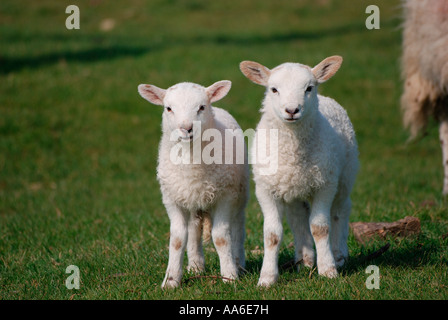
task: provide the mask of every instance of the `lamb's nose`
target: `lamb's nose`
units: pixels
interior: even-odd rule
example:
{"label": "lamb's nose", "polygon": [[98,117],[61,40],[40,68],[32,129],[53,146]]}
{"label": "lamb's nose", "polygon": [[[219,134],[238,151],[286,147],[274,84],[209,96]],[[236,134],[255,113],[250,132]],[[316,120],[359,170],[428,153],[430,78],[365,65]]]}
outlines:
{"label": "lamb's nose", "polygon": [[292,109],[286,108],[285,109],[285,110],[288,114],[293,115],[298,113],[299,112],[299,108]]}
{"label": "lamb's nose", "polygon": [[193,126],[191,125],[187,126],[183,126],[182,125],[181,130],[188,132],[186,133],[191,133],[193,130]]}

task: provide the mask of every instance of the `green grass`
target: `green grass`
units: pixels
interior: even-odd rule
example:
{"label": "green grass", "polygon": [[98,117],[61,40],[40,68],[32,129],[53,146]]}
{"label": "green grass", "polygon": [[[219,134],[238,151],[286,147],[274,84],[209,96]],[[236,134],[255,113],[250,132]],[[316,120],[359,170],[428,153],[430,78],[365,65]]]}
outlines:
{"label": "green grass", "polygon": [[[427,136],[411,144],[405,144],[409,134],[402,128],[399,102],[402,86],[400,79],[401,12],[398,1],[307,0],[299,1],[207,1],[193,0],[105,2],[99,1],[3,1],[0,6],[0,299],[448,299],[447,261],[448,203],[441,195],[442,183],[441,155],[436,124],[432,125]],[[314,65],[334,53],[344,56],[343,66],[334,78],[320,88],[321,93],[335,98],[346,108],[356,129],[360,152],[361,169],[352,195],[353,207],[351,221],[394,221],[409,215],[421,218],[421,235],[406,239],[389,239],[390,249],[378,258],[366,262],[367,256],[386,244],[378,240],[362,245],[349,236],[350,260],[336,280],[319,277],[316,270],[282,271],[278,283],[268,290],[256,288],[262,258],[255,249],[263,247],[262,215],[253,192],[247,210],[247,272],[235,284],[225,284],[210,277],[195,279],[185,273],[181,289],[165,291],[160,288],[168,258],[169,221],[164,209],[155,175],[158,142],[160,137],[161,108],[147,104],[137,93],[137,84],[152,83],[164,88],[181,81],[191,81],[206,85],[222,79],[232,80],[233,87],[228,96],[216,105],[230,111],[244,129],[256,127],[264,88],[254,85],[239,72],[238,65],[241,60],[255,60],[271,68],[289,60]],[[377,4],[381,11],[381,30],[365,29],[365,8],[370,4]],[[76,3],[81,9],[81,30],[66,30],[65,7]],[[82,281],[80,290],[67,290],[65,268],[70,265],[79,266]],[[370,263],[380,267],[380,290],[367,290],[365,269]],[[208,276],[219,276],[219,260],[212,246],[205,246]],[[293,257],[292,234],[286,226],[279,263],[284,264]],[[99,26],[104,19],[114,19],[115,28],[103,32]]]}

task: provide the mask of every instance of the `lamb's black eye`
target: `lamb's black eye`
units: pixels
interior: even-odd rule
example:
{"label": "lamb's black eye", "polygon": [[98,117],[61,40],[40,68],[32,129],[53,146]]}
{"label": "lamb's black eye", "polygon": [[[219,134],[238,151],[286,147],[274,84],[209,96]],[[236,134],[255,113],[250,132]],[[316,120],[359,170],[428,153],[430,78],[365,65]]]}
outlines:
{"label": "lamb's black eye", "polygon": [[271,90],[273,93],[277,93],[278,91],[276,88],[272,87]]}
{"label": "lamb's black eye", "polygon": [[198,112],[205,110],[205,105],[201,105],[199,108]]}
{"label": "lamb's black eye", "polygon": [[173,110],[169,107],[166,107],[166,109],[169,113],[170,112]]}
{"label": "lamb's black eye", "polygon": [[311,92],[313,88],[313,86],[308,86],[306,90],[306,92]]}

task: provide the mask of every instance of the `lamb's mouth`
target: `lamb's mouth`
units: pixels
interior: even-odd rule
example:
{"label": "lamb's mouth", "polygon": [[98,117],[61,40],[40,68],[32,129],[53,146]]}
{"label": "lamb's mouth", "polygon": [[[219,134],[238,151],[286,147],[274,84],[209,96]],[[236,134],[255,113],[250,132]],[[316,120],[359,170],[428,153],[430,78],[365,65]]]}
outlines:
{"label": "lamb's mouth", "polygon": [[285,121],[291,123],[295,122],[299,119],[297,118],[292,117],[290,118],[284,118]]}
{"label": "lamb's mouth", "polygon": [[193,135],[189,135],[191,136],[183,137],[179,137],[179,140],[182,141],[186,142],[189,141],[193,140]]}

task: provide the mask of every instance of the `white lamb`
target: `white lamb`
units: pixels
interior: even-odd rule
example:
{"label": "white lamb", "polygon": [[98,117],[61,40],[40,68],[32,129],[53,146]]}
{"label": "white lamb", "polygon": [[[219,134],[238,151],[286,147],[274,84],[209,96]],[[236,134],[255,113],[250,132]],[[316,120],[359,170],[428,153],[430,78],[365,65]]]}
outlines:
{"label": "white lamb", "polygon": [[[236,161],[235,147],[225,140],[225,134],[230,128],[236,138],[244,141],[239,125],[233,117],[225,110],[211,106],[212,103],[221,99],[227,94],[231,87],[231,81],[219,81],[206,88],[194,83],[179,83],[165,90],[152,85],[142,84],[137,87],[140,95],[151,103],[165,106],[162,118],[162,136],[159,148],[157,175],[161,188],[163,201],[170,220],[170,232],[169,259],[165,277],[162,284],[164,288],[178,287],[181,281],[183,256],[187,247],[188,269],[197,272],[204,271],[204,258],[201,238],[203,221],[211,217],[212,227],[211,233],[220,261],[221,273],[225,281],[235,280],[238,275],[238,266],[244,267],[245,262],[244,241],[245,209],[249,194],[249,172],[247,158],[242,162]],[[204,156],[203,152],[207,150],[215,155],[222,151],[222,159],[230,154],[234,161],[230,164],[217,161],[207,164],[202,159],[193,158],[195,145],[199,146],[200,155]],[[187,162],[173,162],[173,154],[177,155],[180,146],[190,151]],[[207,130],[212,130],[214,140],[210,142],[210,135],[205,137]],[[210,151],[210,145],[220,145],[222,149]]]}
{"label": "white lamb", "polygon": [[[296,261],[302,261],[307,266],[313,266],[314,260],[313,237],[317,253],[317,265],[319,274],[330,278],[338,276],[336,267],[341,266],[348,257],[347,239],[349,228],[348,222],[351,209],[350,193],[353,186],[358,168],[358,150],[354,130],[345,110],[334,100],[317,94],[318,85],[330,79],[340,67],[343,59],[337,55],[324,60],[314,68],[295,63],[284,63],[271,70],[255,62],[245,61],[240,64],[241,72],[252,81],[267,88],[263,103],[262,116],[256,130],[256,137],[252,145],[253,169],[257,197],[264,215],[264,258],[258,285],[269,286],[276,282],[278,275],[278,253],[283,233],[282,224],[282,216],[285,211],[294,236]],[[278,130],[278,156],[272,158],[255,140],[260,138],[263,130]],[[278,169],[274,174],[263,174],[267,162],[278,157]],[[268,132],[263,134],[269,144],[275,143]]]}

